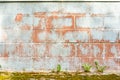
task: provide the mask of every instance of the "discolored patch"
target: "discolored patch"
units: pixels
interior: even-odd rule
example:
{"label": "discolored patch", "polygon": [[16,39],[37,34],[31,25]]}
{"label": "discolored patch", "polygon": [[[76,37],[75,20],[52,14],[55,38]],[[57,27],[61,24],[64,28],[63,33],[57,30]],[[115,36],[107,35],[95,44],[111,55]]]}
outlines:
{"label": "discolored patch", "polygon": [[23,18],[23,14],[22,13],[18,13],[15,18],[16,23],[17,22],[21,22]]}

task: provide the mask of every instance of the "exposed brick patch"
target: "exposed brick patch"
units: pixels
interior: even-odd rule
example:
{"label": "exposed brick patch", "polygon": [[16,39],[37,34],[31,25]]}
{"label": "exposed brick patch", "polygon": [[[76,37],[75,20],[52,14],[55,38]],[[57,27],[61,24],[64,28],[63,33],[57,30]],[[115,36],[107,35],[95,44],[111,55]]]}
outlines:
{"label": "exposed brick patch", "polygon": [[[107,65],[109,70],[119,70],[120,68],[120,63],[119,59],[120,55],[120,26],[119,28],[120,21],[119,17],[120,11],[116,10],[120,8],[120,3],[115,3],[117,4],[111,3],[108,4],[104,3],[76,3],[72,2],[68,3],[59,3],[55,2],[55,3],[16,3],[12,6],[10,3],[0,6],[0,10],[1,14],[0,19],[0,60],[1,64],[6,71],[9,67],[9,69],[12,70],[20,71],[26,68],[28,72],[33,70],[38,71],[49,71],[53,69],[54,68],[56,68],[57,64],[61,64],[63,70],[69,70],[73,71],[77,70],[82,69],[81,67],[83,63],[89,63],[94,65],[94,61],[97,60],[102,64],[103,64]],[[15,8],[11,12],[11,6]],[[17,65],[12,65],[13,63]],[[6,8],[6,10],[2,9]]]}

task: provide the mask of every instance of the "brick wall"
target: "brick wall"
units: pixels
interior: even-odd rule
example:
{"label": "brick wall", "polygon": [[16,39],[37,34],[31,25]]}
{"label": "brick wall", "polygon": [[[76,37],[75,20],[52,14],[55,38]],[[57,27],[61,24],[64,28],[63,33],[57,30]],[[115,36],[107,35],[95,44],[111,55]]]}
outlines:
{"label": "brick wall", "polygon": [[120,12],[119,7],[120,9],[120,3],[118,2],[111,3],[109,2],[105,3],[101,2],[44,2],[38,3],[36,2],[32,3],[28,2],[30,3],[0,3],[0,63],[2,66],[1,70],[20,71],[24,70],[29,71],[46,71],[51,70],[55,68],[57,64],[61,64],[62,68],[62,70],[66,70],[73,71],[81,69],[82,64],[87,62],[88,63],[93,64],[94,60],[98,60],[100,63],[108,66],[108,70],[120,70]]}

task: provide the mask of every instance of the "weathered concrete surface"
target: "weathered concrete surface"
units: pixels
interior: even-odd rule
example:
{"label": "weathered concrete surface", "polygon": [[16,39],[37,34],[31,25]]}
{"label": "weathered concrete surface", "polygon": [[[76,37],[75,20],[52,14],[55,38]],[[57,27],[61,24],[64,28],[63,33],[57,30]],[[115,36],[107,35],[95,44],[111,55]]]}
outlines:
{"label": "weathered concrete surface", "polygon": [[68,70],[73,71],[81,69],[81,65],[84,63],[88,62],[92,64],[93,64],[94,60],[98,60],[100,63],[108,66],[108,70],[120,70],[120,13],[119,9],[120,7],[120,3],[118,2],[111,3],[107,2],[108,3],[94,2],[84,2],[77,2],[79,3],[73,2],[63,3],[57,2],[51,2],[39,3],[35,2],[33,3],[0,3],[0,63],[2,66],[1,70],[23,71],[21,70],[32,71],[46,71],[51,70],[55,68],[57,64],[61,64],[63,70]]}

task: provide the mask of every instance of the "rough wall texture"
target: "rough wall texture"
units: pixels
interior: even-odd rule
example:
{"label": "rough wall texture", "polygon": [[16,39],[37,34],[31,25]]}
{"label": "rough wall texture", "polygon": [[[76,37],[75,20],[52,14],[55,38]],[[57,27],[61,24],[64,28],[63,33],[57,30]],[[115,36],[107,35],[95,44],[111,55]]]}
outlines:
{"label": "rough wall texture", "polygon": [[66,2],[53,2],[37,3],[33,2],[35,3],[0,3],[0,63],[2,66],[1,70],[23,71],[21,70],[32,71],[46,71],[51,70],[55,68],[57,64],[61,64],[62,68],[62,70],[67,70],[72,71],[77,70],[81,70],[81,67],[82,63],[89,63],[93,64],[94,60],[98,60],[100,63],[108,66],[108,70],[120,70],[120,9],[120,3],[112,3],[106,2],[108,3],[98,2]]}

